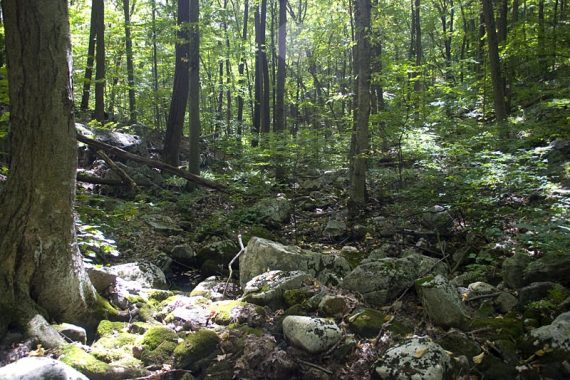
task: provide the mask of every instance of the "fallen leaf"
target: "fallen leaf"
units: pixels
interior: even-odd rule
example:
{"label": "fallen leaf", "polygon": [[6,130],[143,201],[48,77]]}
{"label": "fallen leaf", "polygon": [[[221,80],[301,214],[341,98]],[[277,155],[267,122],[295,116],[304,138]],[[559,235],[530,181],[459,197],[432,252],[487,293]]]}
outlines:
{"label": "fallen leaf", "polygon": [[36,350],[33,350],[29,352],[29,356],[36,357],[41,357],[45,356],[45,349],[40,345],[42,344],[38,344]]}
{"label": "fallen leaf", "polygon": [[480,354],[475,356],[472,358],[474,363],[477,364],[481,364],[483,361],[485,354],[485,352],[481,352]]}
{"label": "fallen leaf", "polygon": [[416,358],[420,358],[424,356],[428,350],[428,347],[424,347],[420,348],[416,348],[414,356]]}

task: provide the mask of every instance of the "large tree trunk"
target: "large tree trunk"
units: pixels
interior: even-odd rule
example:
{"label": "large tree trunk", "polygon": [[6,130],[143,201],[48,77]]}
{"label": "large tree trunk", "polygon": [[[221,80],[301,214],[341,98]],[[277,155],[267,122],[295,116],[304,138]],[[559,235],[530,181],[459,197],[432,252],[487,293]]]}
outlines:
{"label": "large tree trunk", "polygon": [[192,174],[200,175],[200,138],[201,134],[200,113],[199,107],[200,103],[200,76],[199,72],[200,60],[200,42],[199,19],[199,0],[190,0],[190,44],[191,46],[189,58],[190,77],[189,82],[190,97],[189,102],[190,145],[189,170]]}
{"label": "large tree trunk", "polygon": [[279,132],[284,131],[286,127],[285,98],[286,66],[286,25],[287,19],[286,0],[280,0],[279,11],[278,54],[277,80],[276,83],[276,104],[274,113],[274,131]]}
{"label": "large tree trunk", "polygon": [[367,160],[369,141],[369,136],[368,127],[370,108],[370,46],[369,39],[371,4],[370,0],[357,0],[355,8],[355,22],[357,41],[358,67],[358,92],[356,128],[352,142],[354,144],[352,162],[349,210],[352,220],[363,207],[366,201],[366,182]]}
{"label": "large tree trunk", "polygon": [[[244,100],[242,95],[245,91],[244,86],[245,85],[244,72],[246,60],[245,55],[242,51],[239,66],[238,65],[239,83],[238,81],[240,87],[238,91],[237,102],[237,129],[238,136],[242,136],[242,131]],[[244,7],[243,25],[242,34],[242,50],[246,48],[244,46],[247,42],[248,18],[249,4],[248,0],[245,0]]]}
{"label": "large tree trunk", "polygon": [[90,27],[90,31],[88,47],[86,67],[84,77],[82,97],[81,101],[80,110],[87,110],[89,107],[89,102],[93,70],[95,55],[96,33],[97,12],[97,8],[96,4],[97,0],[92,0],[91,18]]}
{"label": "large tree trunk", "polygon": [[189,0],[178,0],[178,9],[177,22],[179,29],[177,33],[175,73],[169,114],[167,122],[165,139],[163,153],[163,160],[167,163],[173,166],[179,166],[179,160],[180,142],[183,135],[183,130],[184,118],[188,101],[189,85],[189,63],[190,47],[188,34],[189,30],[188,26],[190,14],[189,8],[190,6]]}
{"label": "large tree trunk", "polygon": [[95,95],[95,119],[101,123],[105,122],[104,101],[105,79],[105,40],[104,35],[105,31],[104,14],[104,0],[98,0],[93,4],[97,6],[96,17],[97,15],[96,24],[96,72]]}
{"label": "large tree trunk", "polygon": [[131,123],[137,123],[135,90],[134,75],[133,53],[131,33],[131,23],[130,18],[131,16],[130,11],[129,0],[123,0],[124,15],[125,21],[125,42],[127,65],[127,78],[129,89],[128,87],[129,107],[129,117]]}
{"label": "large tree trunk", "polygon": [[81,257],[76,243],[73,214],[77,152],[73,114],[73,96],[71,84],[70,47],[67,0],[4,0],[2,4],[5,23],[11,101],[12,157],[9,179],[0,197],[0,310],[0,336],[11,323],[26,324],[39,310],[47,319],[83,324],[91,315],[91,310],[97,299],[96,293],[85,273]]}
{"label": "large tree trunk", "polygon": [[[491,0],[482,0],[483,6],[483,14],[485,22],[487,37],[488,52],[491,77],[493,88],[493,95],[496,119],[499,124],[504,124],[507,114],[504,90],[504,84],[498,50],[498,39],[495,27],[493,7]],[[501,132],[506,138],[506,132],[501,128]]]}

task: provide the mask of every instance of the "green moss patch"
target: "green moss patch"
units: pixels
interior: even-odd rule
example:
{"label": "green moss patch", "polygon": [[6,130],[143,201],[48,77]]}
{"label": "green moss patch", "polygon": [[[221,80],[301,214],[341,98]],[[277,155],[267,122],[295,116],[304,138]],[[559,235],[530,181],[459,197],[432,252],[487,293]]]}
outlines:
{"label": "green moss patch", "polygon": [[59,360],[76,369],[90,378],[105,378],[105,375],[111,373],[111,367],[106,363],[97,359],[92,355],[86,352],[78,346],[73,344],[63,347],[63,352]]}
{"label": "green moss patch", "polygon": [[187,336],[184,341],[178,344],[174,351],[174,364],[175,368],[189,369],[190,370],[195,371],[203,368],[209,356],[213,354],[216,350],[219,342],[219,337],[214,331],[203,329]]}
{"label": "green moss patch", "polygon": [[151,351],[157,348],[161,343],[169,341],[172,342],[177,342],[178,337],[175,331],[167,327],[163,326],[153,326],[145,333],[142,339],[142,344],[144,348]]}
{"label": "green moss patch", "polygon": [[123,322],[114,322],[107,320],[101,320],[97,328],[97,334],[101,337],[115,334],[116,333],[124,331],[126,324]]}

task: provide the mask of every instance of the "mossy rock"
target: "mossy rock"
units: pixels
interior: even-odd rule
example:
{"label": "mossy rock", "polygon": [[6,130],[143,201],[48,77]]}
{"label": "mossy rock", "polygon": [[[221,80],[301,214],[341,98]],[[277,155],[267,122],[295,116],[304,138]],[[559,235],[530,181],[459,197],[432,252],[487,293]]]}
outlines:
{"label": "mossy rock", "polygon": [[188,335],[184,340],[184,341],[178,344],[173,353],[174,359],[174,367],[177,368],[187,369],[193,371],[198,371],[203,368],[211,355],[215,353],[220,339],[216,333],[210,330],[203,329]]}
{"label": "mossy rock", "polygon": [[204,378],[207,379],[226,380],[230,380],[234,379],[234,363],[229,360],[225,360],[221,361],[213,361],[204,372]]}
{"label": "mossy rock", "polygon": [[231,314],[233,310],[239,307],[244,307],[249,305],[245,302],[234,300],[225,300],[212,303],[210,306],[211,311],[215,313],[215,315],[213,318],[214,322],[221,325],[227,325],[231,323],[235,317]]}
{"label": "mossy rock", "polygon": [[141,359],[145,365],[156,364],[162,365],[162,364],[172,362],[172,355],[177,346],[177,343],[172,341],[164,341],[158,345],[155,349],[151,350],[144,349],[141,355]]}
{"label": "mossy rock", "polygon": [[63,352],[59,360],[84,374],[91,379],[105,379],[110,374],[112,370],[110,365],[96,358],[91,354],[86,352],[78,346],[74,344],[69,344],[63,348]]}
{"label": "mossy rock", "polygon": [[136,345],[140,340],[141,336],[124,332],[123,332],[115,336],[111,335],[104,336],[93,343],[91,353],[98,359],[109,363],[121,360],[132,355],[132,347]]}
{"label": "mossy rock", "polygon": [[107,320],[101,320],[97,328],[97,335],[100,337],[111,335],[117,332],[122,332],[126,328],[126,324],[123,322],[114,322]]}
{"label": "mossy rock", "polygon": [[474,319],[471,323],[470,327],[473,329],[482,329],[486,328],[490,329],[489,336],[495,339],[509,339],[518,340],[524,335],[523,323],[519,319],[511,318],[484,318],[480,319]]}
{"label": "mossy rock", "polygon": [[170,297],[175,296],[175,293],[171,291],[154,289],[148,292],[148,297],[149,301],[155,301],[160,302],[165,300],[169,298]]}
{"label": "mossy rock", "polygon": [[141,335],[147,332],[153,325],[149,323],[145,322],[137,321],[130,324],[129,324],[128,328],[128,332],[133,334],[137,334]]}
{"label": "mossy rock", "polygon": [[144,334],[142,340],[142,344],[144,348],[151,351],[156,349],[161,343],[169,341],[173,342],[177,341],[178,337],[177,333],[173,330],[167,327],[163,326],[153,326]]}
{"label": "mossy rock", "polygon": [[386,314],[378,310],[366,308],[368,309],[361,309],[352,314],[348,319],[350,329],[363,338],[373,338],[377,336],[384,323],[386,322]]}
{"label": "mossy rock", "polygon": [[306,287],[301,288],[288,290],[284,291],[283,297],[287,306],[291,306],[304,303],[306,301],[314,295],[315,291],[311,289]]}
{"label": "mossy rock", "polygon": [[459,330],[455,329],[450,329],[448,332],[435,341],[446,350],[453,352],[454,356],[457,357],[464,354],[467,358],[471,358],[481,353],[481,348],[479,344],[463,332]]}
{"label": "mossy rock", "polygon": [[97,295],[97,301],[95,305],[95,314],[101,316],[102,319],[111,320],[115,320],[119,318],[120,314],[118,310],[106,299],[98,294]]}

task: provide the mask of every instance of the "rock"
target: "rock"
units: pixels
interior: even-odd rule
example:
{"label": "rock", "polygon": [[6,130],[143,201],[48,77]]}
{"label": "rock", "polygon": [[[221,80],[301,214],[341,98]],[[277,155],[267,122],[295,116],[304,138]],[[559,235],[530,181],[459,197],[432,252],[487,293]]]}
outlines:
{"label": "rock", "polygon": [[450,284],[456,287],[466,287],[471,283],[481,280],[481,274],[477,272],[465,272],[458,275],[451,280],[450,279]]}
{"label": "rock", "polygon": [[349,328],[363,338],[375,338],[378,334],[386,321],[386,313],[374,309],[367,308],[363,309],[359,309],[348,318]]}
{"label": "rock", "polygon": [[480,281],[477,282],[475,282],[468,285],[468,295],[471,296],[475,296],[486,295],[491,294],[497,292],[497,288],[490,284]]}
{"label": "rock", "polygon": [[86,265],[86,270],[92,283],[95,288],[99,293],[104,294],[111,290],[115,287],[117,280],[117,275],[109,273],[102,268],[98,268],[90,265]]}
{"label": "rock", "polygon": [[227,267],[229,263],[239,251],[237,244],[230,240],[222,240],[224,241],[213,242],[206,245],[199,249],[196,257],[198,265],[201,266],[201,272],[205,275],[212,275],[218,272],[227,272]]}
{"label": "rock", "polygon": [[147,365],[154,364],[164,364],[170,362],[172,357],[173,352],[177,345],[178,336],[174,330],[164,326],[152,326],[144,333],[141,344],[143,350],[138,357]]}
{"label": "rock", "polygon": [[555,288],[557,284],[553,282],[535,282],[523,287],[519,291],[519,298],[518,300],[521,307],[525,306],[532,302],[547,298],[550,291]]}
{"label": "rock", "polygon": [[251,211],[255,216],[255,220],[259,223],[261,223],[271,228],[279,228],[280,226],[289,222],[292,210],[290,202],[285,198],[280,196],[276,198],[269,198],[263,199],[258,202],[252,207]]}
{"label": "rock", "polygon": [[318,307],[323,316],[330,317],[336,317],[340,318],[347,313],[350,309],[350,301],[347,297],[339,295],[325,295],[320,302]]}
{"label": "rock", "polygon": [[258,336],[254,334],[250,334],[245,337],[242,356],[236,362],[234,369],[235,378],[255,380],[271,380],[294,379],[299,378],[298,373],[298,366],[293,358],[289,356],[286,352],[278,348],[274,337],[269,335],[264,335]]}
{"label": "rock", "polygon": [[328,221],[323,231],[323,236],[333,239],[342,237],[346,235],[348,228],[346,222],[342,219],[337,216],[332,216]]}
{"label": "rock", "polygon": [[429,272],[431,268],[434,273],[446,273],[446,268],[444,264],[438,263],[437,259],[417,254],[411,254],[402,258],[388,258],[370,261],[366,260],[358,266],[344,278],[341,287],[345,289],[361,293],[366,301],[371,304],[381,306],[395,299],[406,289],[414,284],[414,280],[422,273]]}
{"label": "rock", "polygon": [[323,283],[330,279],[330,274],[341,278],[350,271],[350,267],[347,261],[342,257],[334,255],[326,255],[304,250],[295,246],[287,246],[268,240],[256,237],[253,237],[247,245],[246,252],[241,255],[239,260],[240,276],[240,284],[243,288],[246,283],[256,276],[271,270],[295,271],[300,270],[318,279]]}
{"label": "rock", "polygon": [[0,369],[0,380],[35,380],[39,379],[62,380],[89,380],[89,378],[63,362],[45,357],[25,357]]}
{"label": "rock", "polygon": [[567,275],[570,273],[570,251],[569,253],[559,254],[546,254],[542,257],[530,263],[524,271],[524,280],[527,285],[532,282],[545,281],[557,282],[565,286],[570,286],[570,276]]}
{"label": "rock", "polygon": [[519,301],[516,297],[509,293],[505,292],[501,292],[496,298],[494,302],[497,310],[502,314],[508,313],[514,309],[517,305]]}
{"label": "rock", "polygon": [[249,303],[236,300],[225,300],[212,303],[209,308],[214,315],[212,319],[216,323],[220,325],[228,325],[232,323],[245,324],[252,327],[260,326],[265,323],[265,311],[262,307]]}
{"label": "rock", "polygon": [[383,379],[406,380],[418,379],[425,380],[441,380],[450,376],[451,362],[450,357],[442,347],[432,341],[427,337],[415,337],[387,350],[385,354],[380,357],[376,371],[379,376]]}
{"label": "rock", "polygon": [[291,344],[312,354],[323,352],[327,350],[337,343],[341,339],[342,335],[341,331],[337,325],[332,321],[326,319],[301,316],[288,316],[282,321],[283,332],[286,338]]}
{"label": "rock", "polygon": [[201,296],[210,300],[215,301],[224,299],[223,292],[225,288],[225,281],[215,276],[212,276],[201,282],[190,292],[190,296]]}
{"label": "rock", "polygon": [[210,322],[210,313],[209,306],[212,301],[200,296],[186,297],[188,296],[177,295],[168,299],[161,303],[161,309],[156,318],[162,319],[167,323],[171,323],[178,328],[197,329],[204,327]]}
{"label": "rock", "polygon": [[162,270],[152,263],[142,262],[135,262],[102,268],[101,270],[116,276],[126,281],[133,282],[144,288],[148,288],[163,289],[167,288],[167,283],[166,278]]}
{"label": "rock", "polygon": [[183,342],[179,343],[176,347],[173,354],[174,360],[174,367],[193,371],[198,371],[206,367],[208,360],[210,360],[212,355],[216,353],[218,344],[220,340],[217,334],[211,330],[201,329],[188,335]]}
{"label": "rock", "polygon": [[561,313],[550,325],[543,326],[533,330],[529,333],[534,340],[534,345],[538,348],[542,348],[545,344],[549,344],[552,349],[566,353],[570,356],[570,312]]}
{"label": "rock", "polygon": [[61,323],[63,324],[53,325],[53,326],[58,332],[66,338],[73,342],[78,342],[86,345],[87,334],[85,329],[79,326],[74,325],[67,323]]}
{"label": "rock", "polygon": [[274,270],[262,274],[255,277],[245,285],[243,299],[247,302],[253,303],[259,305],[267,305],[275,308],[281,306],[284,300],[283,297],[285,291],[288,290],[300,288],[306,281],[310,280],[310,276],[303,272],[297,271],[290,272],[278,270]]}
{"label": "rock", "polygon": [[514,289],[517,289],[525,285],[524,274],[525,269],[531,263],[531,258],[526,254],[521,253],[517,253],[503,261],[502,272],[503,280],[506,285]]}
{"label": "rock", "polygon": [[422,215],[420,222],[424,227],[436,232],[440,234],[449,234],[453,226],[454,220],[445,206],[436,205],[431,208],[425,211]]}
{"label": "rock", "polygon": [[446,350],[452,352],[454,357],[457,357],[463,355],[470,359],[481,353],[481,346],[471,337],[459,330],[452,328],[435,341]]}
{"label": "rock", "polygon": [[416,290],[421,300],[423,306],[427,314],[433,323],[445,327],[464,327],[464,323],[468,318],[467,314],[455,288],[450,285],[446,278],[441,275],[434,276],[429,276],[416,281]]}
{"label": "rock", "polygon": [[173,219],[167,216],[158,214],[150,214],[143,216],[144,221],[157,231],[169,235],[177,235],[183,232],[183,229],[176,224]]}
{"label": "rock", "polygon": [[183,245],[178,245],[174,247],[171,251],[169,255],[172,259],[176,263],[188,266],[194,265],[196,262],[196,253],[190,245],[186,244],[181,244]]}

